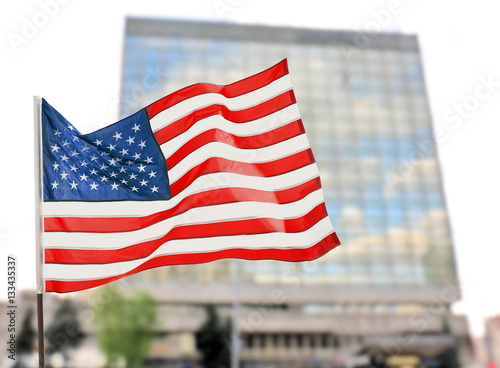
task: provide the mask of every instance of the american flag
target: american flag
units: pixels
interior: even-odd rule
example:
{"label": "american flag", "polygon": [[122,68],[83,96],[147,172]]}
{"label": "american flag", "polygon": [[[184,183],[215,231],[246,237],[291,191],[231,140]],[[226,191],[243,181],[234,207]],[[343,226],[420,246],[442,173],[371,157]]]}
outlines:
{"label": "american flag", "polygon": [[194,84],[164,97],[129,117],[90,134],[80,134],[74,126],[43,99],[42,106],[43,192],[43,278],[47,292],[71,292],[95,287],[150,268],[169,265],[203,263],[224,258],[238,258],[251,260],[270,259],[289,261],[302,261],[316,259],[340,244],[327,214],[317,167],[300,118],[285,59],[267,70],[226,86],[204,83]]}

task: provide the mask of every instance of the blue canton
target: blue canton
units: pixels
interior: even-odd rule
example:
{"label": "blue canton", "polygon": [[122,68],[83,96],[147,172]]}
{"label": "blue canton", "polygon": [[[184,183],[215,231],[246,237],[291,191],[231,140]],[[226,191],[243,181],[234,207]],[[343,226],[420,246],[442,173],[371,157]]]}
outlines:
{"label": "blue canton", "polygon": [[114,124],[92,133],[83,135],[57,111],[43,99],[42,105],[43,173],[45,201],[121,201],[127,200],[142,201],[169,199],[171,195],[165,159],[153,135],[145,109]]}

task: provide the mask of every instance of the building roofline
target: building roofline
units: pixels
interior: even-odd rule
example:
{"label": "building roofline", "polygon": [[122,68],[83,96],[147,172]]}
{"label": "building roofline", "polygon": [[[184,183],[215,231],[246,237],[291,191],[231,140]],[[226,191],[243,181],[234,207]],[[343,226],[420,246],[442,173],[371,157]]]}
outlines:
{"label": "building roofline", "polygon": [[273,26],[253,24],[221,23],[209,21],[138,17],[126,17],[126,35],[132,35],[166,37],[220,39],[267,42],[323,44],[336,44],[354,47],[359,49],[370,48],[401,50],[419,50],[418,40],[416,35],[394,33],[357,31],[303,28],[283,26]]}

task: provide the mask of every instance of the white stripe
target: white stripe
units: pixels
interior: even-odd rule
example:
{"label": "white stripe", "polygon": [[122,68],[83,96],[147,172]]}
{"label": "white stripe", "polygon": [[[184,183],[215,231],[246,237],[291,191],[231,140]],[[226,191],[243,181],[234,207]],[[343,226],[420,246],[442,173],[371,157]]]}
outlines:
{"label": "white stripe", "polygon": [[291,156],[296,153],[304,151],[310,148],[309,144],[305,133],[287,140],[271,146],[257,149],[242,149],[218,142],[213,142],[201,147],[187,156],[174,167],[168,171],[169,180],[171,185],[184,176],[189,170],[213,157],[221,158],[236,162],[249,163],[261,163],[270,162]]}
{"label": "white stripe", "polygon": [[291,80],[288,74],[261,88],[250,92],[246,94],[231,98],[227,98],[219,93],[208,93],[192,97],[164,110],[151,119],[151,127],[154,132],[169,125],[173,122],[187,115],[192,112],[214,104],[220,104],[225,106],[229,109],[234,111],[252,107],[270,99],[292,88]]}
{"label": "white stripe", "polygon": [[234,123],[225,119],[220,115],[215,115],[199,120],[185,132],[167,142],[169,143],[163,145],[162,150],[166,158],[170,157],[175,152],[186,143],[200,134],[211,129],[217,128],[230,134],[242,137],[260,134],[268,132],[285,125],[293,121],[300,119],[300,114],[296,103],[265,117],[244,123]]}
{"label": "white stripe", "polygon": [[193,209],[183,214],[166,219],[158,223],[136,231],[116,233],[101,233],[49,232],[43,234],[43,240],[44,248],[91,249],[118,249],[143,242],[160,238],[167,234],[175,227],[182,225],[197,225],[211,223],[258,218],[291,219],[302,217],[319,204],[324,202],[322,190],[320,189],[295,202],[282,204],[256,202],[241,202],[204,207],[200,209]]}
{"label": "white stripe", "polygon": [[72,281],[105,278],[120,275],[132,270],[148,260],[161,256],[179,254],[211,252],[236,248],[249,249],[301,249],[310,247],[334,231],[329,218],[325,217],[311,228],[301,233],[276,233],[249,235],[176,240],[164,244],[152,254],[144,259],[108,264],[72,265],[50,264],[44,265],[44,276],[46,280],[61,280]]}
{"label": "white stripe", "polygon": [[276,191],[291,188],[301,184],[311,179],[318,177],[318,171],[316,163],[311,164],[288,173],[271,177],[251,177],[243,175],[230,173],[217,173],[204,175],[198,178],[188,187],[181,193],[169,200],[165,201],[127,201],[119,202],[115,201],[105,202],[44,202],[42,203],[44,217],[115,217],[144,216],[173,208],[185,198],[190,195],[208,190],[227,187],[244,188],[267,191]]}

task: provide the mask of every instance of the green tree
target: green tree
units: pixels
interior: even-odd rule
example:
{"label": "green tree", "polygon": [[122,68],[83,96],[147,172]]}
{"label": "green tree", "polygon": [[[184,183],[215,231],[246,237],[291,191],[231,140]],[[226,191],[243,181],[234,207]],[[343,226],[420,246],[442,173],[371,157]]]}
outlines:
{"label": "green tree", "polygon": [[16,340],[17,349],[20,359],[17,360],[14,367],[21,367],[25,366],[23,362],[24,356],[33,352],[36,338],[37,334],[33,326],[32,320],[33,318],[33,309],[29,308],[21,324],[20,330]]}
{"label": "green tree", "polygon": [[51,323],[45,331],[45,338],[48,346],[46,351],[49,356],[52,354],[59,352],[63,358],[63,364],[65,365],[69,358],[69,349],[78,347],[84,338],[84,333],[82,332],[80,324],[77,317],[77,310],[73,302],[69,299],[63,299],[59,304]]}
{"label": "green tree", "polygon": [[205,309],[207,317],[205,321],[196,334],[196,345],[201,354],[201,363],[204,368],[228,368],[230,365],[230,347],[231,325],[230,320],[223,322],[220,319],[213,305],[206,305]]}
{"label": "green tree", "polygon": [[106,357],[106,367],[115,367],[122,358],[127,368],[141,367],[149,352],[154,336],[154,329],[157,315],[156,302],[147,292],[139,292],[128,298],[113,285],[108,285],[102,290],[98,299],[100,302],[93,306],[94,314],[94,321],[96,325],[100,348]]}
{"label": "green tree", "polygon": [[440,354],[438,358],[440,362],[440,366],[443,368],[456,368],[460,367],[459,352],[457,347],[457,343],[456,338],[453,334],[453,332],[450,327],[449,323],[447,319],[443,318],[442,323],[442,332],[443,334],[452,336],[454,338],[455,342],[453,346],[448,348],[441,354]]}

